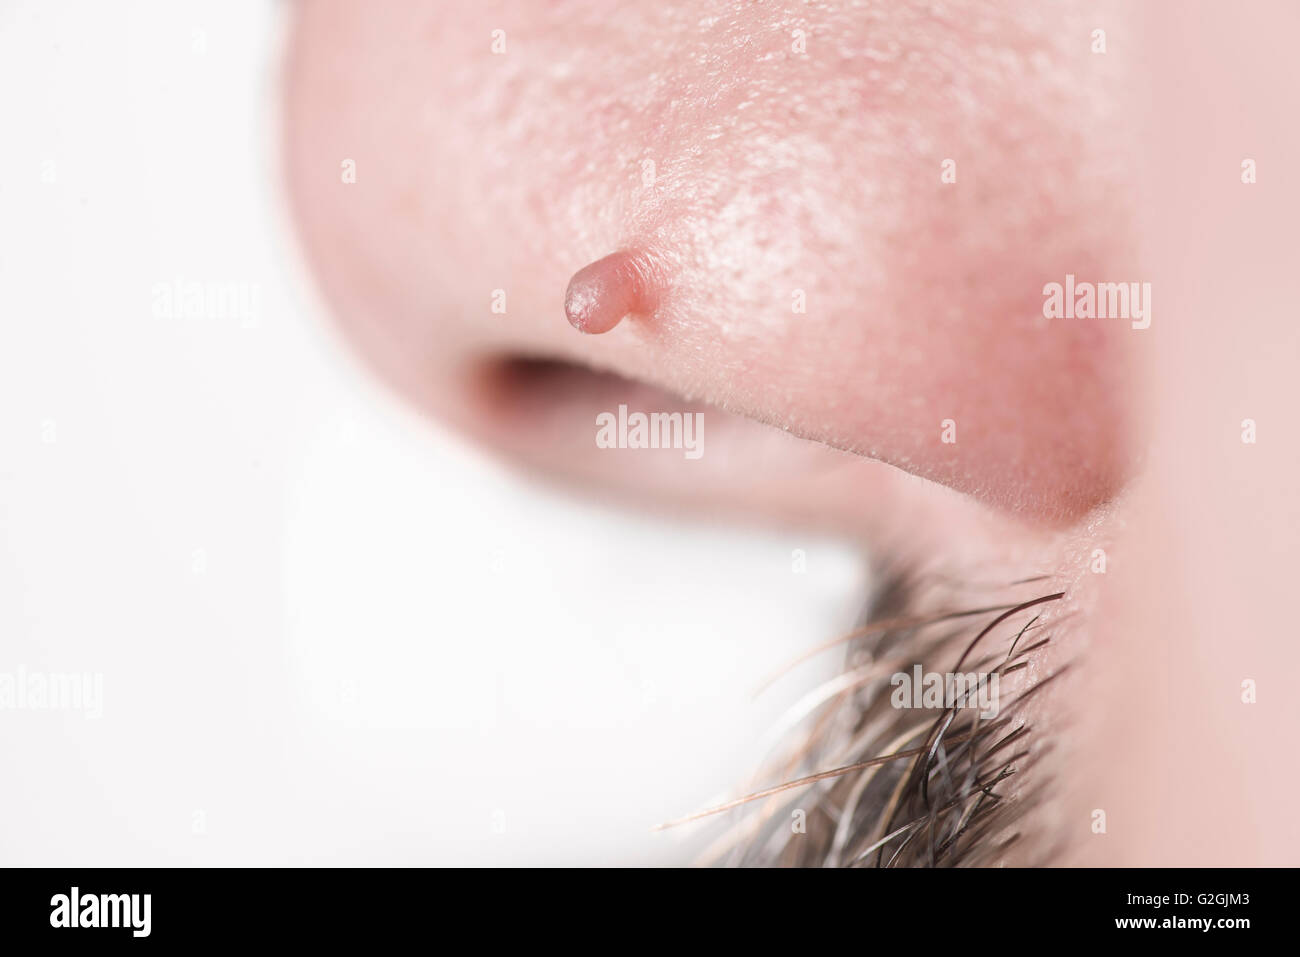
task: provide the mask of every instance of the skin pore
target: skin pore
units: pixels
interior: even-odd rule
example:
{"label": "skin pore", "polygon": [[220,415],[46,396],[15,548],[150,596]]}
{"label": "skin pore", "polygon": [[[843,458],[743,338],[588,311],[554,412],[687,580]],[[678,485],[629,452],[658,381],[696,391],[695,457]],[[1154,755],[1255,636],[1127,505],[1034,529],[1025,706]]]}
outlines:
{"label": "skin pore", "polygon": [[[1285,158],[1299,155],[1284,37],[1293,36],[1298,14],[1281,2],[1235,12],[1226,5],[1091,3],[624,3],[395,3],[376,6],[324,0],[297,7],[285,70],[285,170],[304,246],[345,333],[384,378],[413,403],[533,471],[598,494],[847,534],[900,562],[934,562],[972,580],[1006,584],[1039,575],[1068,595],[1045,621],[1062,623],[1037,675],[1081,662],[1034,703],[1031,719],[1058,730],[1051,771],[1057,797],[1037,812],[1069,863],[1251,864],[1293,861],[1299,837],[1284,804],[1295,775],[1272,758],[1296,724],[1280,679],[1251,706],[1241,703],[1241,681],[1295,673],[1296,655],[1282,610],[1295,551],[1294,367],[1300,347],[1284,278],[1295,273],[1296,188]],[[706,455],[609,455],[592,441],[595,417],[623,405],[652,411],[706,411]],[[1147,329],[1121,318],[1044,318],[1045,285],[1078,281],[1151,283]],[[1247,187],[1239,164],[1252,155],[1273,175]],[[1245,418],[1261,423],[1258,444],[1241,442]],[[1108,834],[1091,829],[1095,809],[1107,811]]]}

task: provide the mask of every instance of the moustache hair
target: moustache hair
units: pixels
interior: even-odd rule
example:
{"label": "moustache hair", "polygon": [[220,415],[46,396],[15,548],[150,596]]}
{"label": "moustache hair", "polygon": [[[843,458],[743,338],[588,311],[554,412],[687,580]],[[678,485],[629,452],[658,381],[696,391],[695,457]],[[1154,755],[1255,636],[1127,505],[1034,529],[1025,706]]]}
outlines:
{"label": "moustache hair", "polygon": [[[958,603],[966,587],[956,587],[942,575],[896,566],[877,569],[871,594],[857,628],[808,652],[785,669],[838,646],[845,650],[841,674],[793,704],[784,723],[802,730],[788,735],[753,779],[779,782],[661,826],[668,827],[726,814],[731,825],[704,853],[698,863],[723,866],[882,867],[996,866],[1007,862],[1014,846],[1017,863],[1044,866],[1057,859],[1064,842],[1040,827],[1025,841],[1028,816],[1050,794],[1052,777],[1038,771],[1053,743],[1027,720],[1025,704],[1069,669],[1069,663],[1039,677],[1029,667],[1070,613],[1052,614],[1064,591],[1048,591],[1048,576],[1037,576],[986,589],[997,602]],[[1017,674],[1022,683],[992,719],[963,706],[901,708],[890,704],[890,676],[918,664],[927,670],[977,670],[1002,677]]]}

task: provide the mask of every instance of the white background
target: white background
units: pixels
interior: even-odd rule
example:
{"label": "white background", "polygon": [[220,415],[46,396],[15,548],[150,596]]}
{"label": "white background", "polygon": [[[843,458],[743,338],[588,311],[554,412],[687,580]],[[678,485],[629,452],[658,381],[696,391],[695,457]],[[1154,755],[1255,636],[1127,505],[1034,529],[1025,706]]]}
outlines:
{"label": "white background", "polygon": [[[276,153],[278,66],[286,8],[264,2],[0,3],[0,671],[89,672],[104,676],[103,718],[72,711],[0,709],[0,863],[27,865],[574,863],[685,863],[717,826],[653,833],[651,825],[734,795],[761,757],[766,735],[783,710],[836,663],[805,665],[756,702],[753,688],[784,661],[851,624],[863,593],[861,564],[850,549],[830,543],[683,525],[595,508],[505,470],[401,406],[376,384],[336,336],[301,262],[285,212]],[[179,281],[257,287],[251,318],[156,316],[155,287]],[[791,574],[792,549],[807,550],[808,574]]]}

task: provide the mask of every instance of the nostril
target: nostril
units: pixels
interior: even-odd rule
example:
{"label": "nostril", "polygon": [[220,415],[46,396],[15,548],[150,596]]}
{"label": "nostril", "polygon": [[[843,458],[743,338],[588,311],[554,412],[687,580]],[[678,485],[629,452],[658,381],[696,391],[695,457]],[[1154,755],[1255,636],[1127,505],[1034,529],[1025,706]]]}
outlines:
{"label": "nostril", "polygon": [[[622,375],[557,358],[512,354],[486,358],[473,368],[476,399],[475,434],[537,466],[625,486],[649,486],[651,491],[673,493],[685,489],[693,495],[711,489],[736,497],[757,483],[792,476],[805,476],[844,464],[843,454],[791,436],[784,431]],[[697,417],[700,455],[688,458],[674,444],[610,449],[597,443],[601,419],[607,415],[621,422],[638,413],[653,416],[660,422],[675,415]]]}
{"label": "nostril", "polygon": [[[661,496],[699,492],[702,481],[733,488],[737,477],[726,472],[728,447],[735,448],[737,426],[767,430],[648,384],[562,359],[512,355],[485,360],[476,368],[477,420],[474,429],[477,437],[506,450],[519,460],[560,477],[584,479],[608,491],[629,490]],[[611,421],[627,423],[642,419],[679,422],[681,429],[671,434],[682,441],[663,442],[661,431],[650,444],[601,441]],[[705,434],[708,438],[709,461],[700,463]]]}
{"label": "nostril", "polygon": [[484,361],[477,376],[481,399],[495,417],[506,422],[536,422],[569,419],[586,427],[588,418],[601,411],[616,409],[619,404],[638,404],[649,408],[669,411],[686,407],[684,400],[668,392],[617,374],[561,359],[526,356],[505,356]]}

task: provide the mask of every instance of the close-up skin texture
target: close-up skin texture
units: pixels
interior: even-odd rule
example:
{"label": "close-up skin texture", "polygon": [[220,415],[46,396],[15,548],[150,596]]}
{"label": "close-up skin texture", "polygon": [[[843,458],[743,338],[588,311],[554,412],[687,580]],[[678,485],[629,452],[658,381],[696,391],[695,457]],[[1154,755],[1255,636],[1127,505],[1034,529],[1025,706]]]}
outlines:
{"label": "close-up skin texture", "polygon": [[[966,584],[927,592],[906,576],[907,611],[1014,604],[1061,591],[1063,598],[1016,621],[1053,638],[1007,681],[1013,691],[1054,679],[1024,707],[1035,755],[1019,842],[962,861],[1133,865],[1294,863],[1300,838],[1287,807],[1295,770],[1277,759],[1297,729],[1287,683],[1298,662],[1284,606],[1296,561],[1295,306],[1284,280],[1296,270],[1296,85],[1285,78],[1298,13],[1286,5],[1013,2],[422,3],[317,1],[296,7],[284,67],[284,176],[302,245],[346,338],[396,393],[525,469],[588,496],[838,533],[859,540],[883,569],[940,569]],[[704,414],[706,454],[613,455],[592,440],[597,415],[620,408]],[[1060,314],[1049,308],[1051,284],[1125,284],[1133,299]],[[829,828],[819,861],[843,859],[847,838]],[[1259,683],[1258,702],[1242,703],[1245,680]]]}
{"label": "close-up skin texture", "polygon": [[[353,335],[403,387],[473,431],[494,433],[551,469],[584,473],[605,468],[585,442],[561,443],[549,431],[528,442],[556,409],[540,396],[559,368],[529,381],[511,360],[554,360],[618,376],[893,465],[1040,519],[1075,518],[1114,492],[1128,467],[1120,436],[1123,322],[1051,324],[1042,317],[1042,283],[1071,273],[1094,280],[1137,278],[1121,178],[1132,145],[1117,109],[1130,60],[1089,53],[1086,19],[1031,3],[1005,9],[976,4],[636,4],[611,17],[605,4],[316,5],[300,14],[290,68],[290,179],[312,251]],[[656,306],[601,340],[579,339],[555,319],[570,276],[613,252],[637,248],[658,272]],[[315,161],[344,156],[357,164],[354,188],[341,190],[338,166]],[[467,41],[504,27],[504,53]],[[957,422],[960,453],[937,439],[947,419]],[[597,379],[565,392],[590,391],[593,410],[606,400]],[[749,455],[739,446],[733,472],[744,475]],[[504,313],[491,310],[495,289],[504,293]]]}

